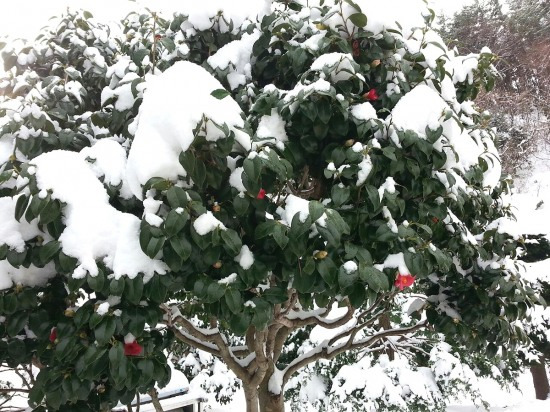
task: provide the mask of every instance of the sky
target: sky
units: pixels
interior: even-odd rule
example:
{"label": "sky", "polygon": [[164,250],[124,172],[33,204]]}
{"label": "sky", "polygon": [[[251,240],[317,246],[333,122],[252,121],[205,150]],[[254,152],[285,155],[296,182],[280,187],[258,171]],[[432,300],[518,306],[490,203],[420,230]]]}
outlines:
{"label": "sky", "polygon": [[[136,2],[129,0],[21,0],[17,1],[7,0],[0,0],[0,36],[7,35],[11,38],[20,38],[33,39],[38,33],[41,27],[45,26],[51,16],[60,15],[69,6],[73,8],[83,8],[93,13],[95,17],[105,22],[121,19],[131,10],[136,8]],[[470,3],[474,0],[429,0],[436,11],[450,15],[459,10],[465,4]],[[186,1],[197,1],[195,0],[139,0],[138,3],[156,11],[177,10],[177,4]],[[226,0],[230,2],[239,0]],[[371,0],[375,1],[385,1],[383,0]]]}

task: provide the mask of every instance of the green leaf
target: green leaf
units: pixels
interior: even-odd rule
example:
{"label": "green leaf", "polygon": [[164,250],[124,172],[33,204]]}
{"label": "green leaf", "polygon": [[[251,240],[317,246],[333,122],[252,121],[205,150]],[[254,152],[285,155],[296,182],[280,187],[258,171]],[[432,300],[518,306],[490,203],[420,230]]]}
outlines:
{"label": "green leaf", "polygon": [[160,41],[161,44],[171,53],[175,50],[176,46],[174,42],[171,38],[167,37],[163,37]]}
{"label": "green leaf", "polygon": [[176,186],[172,186],[171,188],[167,190],[166,195],[169,204],[173,209],[180,207],[186,207],[188,202],[187,196],[185,190],[180,187]]}
{"label": "green leaf", "polygon": [[278,224],[274,226],[273,234],[272,232],[273,237],[277,244],[281,249],[284,249],[287,245],[289,241],[289,239],[287,235],[286,236],[287,228],[287,227],[281,224]]}
{"label": "green leaf", "polygon": [[242,242],[237,232],[231,229],[224,230],[226,231],[221,231],[221,237],[227,250],[235,256],[239,254],[241,250],[242,246]]}
{"label": "green leaf", "polygon": [[366,290],[362,287],[356,286],[358,287],[353,288],[353,289],[348,295],[351,305],[356,308],[360,307],[364,302],[366,298]]}
{"label": "green leaf", "polygon": [[273,234],[278,223],[272,220],[268,220],[268,221],[261,223],[256,227],[255,232],[255,238],[258,240],[266,237]]}
{"label": "green leaf", "polygon": [[243,312],[244,313],[239,313],[231,317],[229,324],[231,329],[235,334],[240,335],[244,335],[250,326],[252,317],[249,313]]}
{"label": "green leaf", "polygon": [[338,274],[338,268],[330,258],[326,258],[317,262],[317,270],[323,279],[330,288],[336,286]]}
{"label": "green leaf", "polygon": [[339,268],[338,273],[338,283],[340,287],[342,290],[347,288],[353,285],[358,278],[358,271],[353,271],[355,272],[348,273],[344,267],[343,266]]}
{"label": "green leaf", "polygon": [[121,279],[115,279],[111,280],[109,288],[111,294],[117,296],[121,296],[124,291],[125,283],[124,278],[119,278]]}
{"label": "green leaf", "polygon": [[61,243],[58,241],[50,241],[44,245],[40,248],[39,257],[41,262],[46,263],[50,261],[53,257],[61,248]]}
{"label": "green leaf", "polygon": [[40,224],[46,225],[52,222],[61,216],[61,206],[58,200],[53,200],[48,202],[41,212],[40,215]]}
{"label": "green leaf", "polygon": [[165,237],[155,238],[156,237],[151,237],[147,246],[145,250],[144,251],[148,257],[149,256],[152,259],[154,259],[162,248],[164,244],[166,239]]}
{"label": "green leaf", "polygon": [[95,292],[99,292],[103,289],[105,280],[105,278],[102,272],[100,272],[95,276],[88,275],[87,278],[87,282],[91,289],[95,291]]}
{"label": "green leaf", "polygon": [[161,191],[166,190],[172,187],[172,182],[166,179],[158,177],[153,177],[148,180],[143,187],[143,193],[150,189],[155,189]]}
{"label": "green leaf", "polygon": [[382,150],[384,156],[393,161],[397,161],[397,159],[395,155],[395,148],[393,147],[384,147]]}
{"label": "green leaf", "polygon": [[367,24],[367,17],[365,14],[361,13],[356,13],[349,16],[349,20],[355,25],[359,27],[365,27]]}
{"label": "green leaf", "polygon": [[260,159],[257,157],[253,159],[247,159],[243,162],[243,166],[244,172],[250,181],[255,183],[259,182],[260,178],[261,172],[262,167]]}
{"label": "green leaf", "polygon": [[207,301],[208,303],[212,303],[218,301],[225,293],[225,288],[216,282],[212,282],[207,288]]}
{"label": "green leaf", "polygon": [[18,267],[23,264],[27,255],[27,249],[26,249],[22,252],[18,252],[12,249],[8,249],[6,256],[7,259],[10,264],[15,267]]}
{"label": "green leaf", "polygon": [[103,345],[109,342],[115,331],[116,327],[116,322],[114,317],[110,316],[105,316],[103,319],[94,331],[95,338],[99,345]]}
{"label": "green leaf", "polygon": [[180,236],[172,237],[169,241],[172,248],[180,257],[185,262],[190,256],[192,252],[192,244],[188,241],[186,237]]}
{"label": "green leaf", "polygon": [[170,237],[174,236],[180,232],[185,226],[189,218],[188,212],[184,209],[180,214],[175,210],[171,210],[168,214],[164,223],[164,230],[167,236]]}
{"label": "green leaf", "polygon": [[21,194],[17,200],[15,210],[15,217],[18,222],[21,218],[25,212],[26,209],[29,203],[30,198],[24,194]]}
{"label": "green leaf", "polygon": [[216,99],[220,100],[226,97],[231,94],[226,90],[224,89],[217,89],[211,92],[211,96],[215,97]]}
{"label": "green leaf", "polygon": [[139,381],[140,385],[144,386],[148,384],[152,379],[154,371],[154,364],[152,360],[150,359],[141,359],[138,363],[138,369],[141,371]]}
{"label": "green leaf", "polygon": [[136,65],[141,66],[141,62],[143,61],[144,57],[149,55],[149,49],[142,49],[135,51],[132,55],[132,60]]}
{"label": "green leaf", "polygon": [[142,299],[144,286],[143,281],[143,277],[139,275],[132,279],[126,276],[125,284],[126,282],[124,297],[134,304],[138,304]]}
{"label": "green leaf", "polygon": [[14,314],[8,317],[6,323],[6,330],[9,336],[13,337],[20,333],[26,324],[27,324],[29,316],[26,311],[22,311]]}
{"label": "green leaf", "polygon": [[373,267],[360,264],[359,267],[359,275],[360,279],[368,284],[368,286],[376,292],[389,289],[389,281],[387,277],[384,273],[377,269]]}
{"label": "green leaf", "polygon": [[336,185],[332,187],[331,194],[331,198],[335,206],[335,207],[339,207],[346,203],[347,201],[350,197],[350,188],[346,186],[342,185]]}
{"label": "green leaf", "polygon": [[232,313],[236,314],[242,311],[242,301],[240,292],[234,289],[229,288],[225,292],[225,301],[229,309]]}
{"label": "green leaf", "polygon": [[233,205],[235,212],[238,216],[242,216],[245,215],[249,207],[250,203],[249,199],[245,196],[241,197],[242,196],[238,195],[234,198],[233,203]]}
{"label": "green leaf", "polygon": [[25,342],[19,339],[11,339],[7,346],[7,354],[13,361],[20,362],[27,356]]}
{"label": "green leaf", "polygon": [[315,222],[323,215],[325,209],[323,205],[319,202],[314,200],[309,202],[308,206],[309,210],[309,217],[310,215],[312,221]]}

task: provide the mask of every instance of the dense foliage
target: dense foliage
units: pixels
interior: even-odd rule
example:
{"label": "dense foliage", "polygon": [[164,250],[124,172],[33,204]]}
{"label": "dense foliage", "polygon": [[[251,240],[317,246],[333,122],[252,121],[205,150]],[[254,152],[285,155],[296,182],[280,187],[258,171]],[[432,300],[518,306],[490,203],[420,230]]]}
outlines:
{"label": "dense foliage", "polygon": [[[521,281],[515,261],[516,240],[501,228],[511,211],[505,200],[509,182],[501,179],[494,132],[472,102],[480,90],[493,85],[493,55],[488,51],[463,57],[448,49],[429,26],[434,17],[420,2],[409,2],[396,25],[383,6],[360,1],[322,2],[307,6],[294,2],[276,2],[245,18],[233,10],[197,17],[192,10],[165,19],[153,13],[129,14],[117,35],[86,12],[70,13],[30,45],[16,51],[4,46],[5,75],[1,81],[0,182],[0,269],[1,291],[0,358],[11,365],[32,363],[41,369],[29,398],[34,410],[103,410],[171,379],[165,351],[177,340],[220,358],[242,382],[250,409],[282,410],[283,388],[300,369],[321,359],[331,360],[349,351],[367,349],[377,353],[416,345],[410,336],[428,326],[470,349],[494,356],[502,345],[509,350],[529,338],[514,321],[523,317],[537,296]],[[419,298],[409,308],[407,324],[383,324],[382,319],[412,287]],[[297,332],[323,330],[317,341],[295,339]]]}

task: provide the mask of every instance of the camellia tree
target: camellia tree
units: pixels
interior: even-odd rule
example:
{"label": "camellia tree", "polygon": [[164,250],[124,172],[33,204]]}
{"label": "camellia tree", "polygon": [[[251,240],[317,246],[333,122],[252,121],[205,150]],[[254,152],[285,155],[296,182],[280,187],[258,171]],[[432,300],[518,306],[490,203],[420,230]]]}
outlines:
{"label": "camellia tree", "polygon": [[[509,182],[501,180],[494,132],[472,103],[480,88],[490,88],[494,73],[490,51],[464,56],[448,49],[429,26],[434,16],[422,1],[248,1],[187,4],[169,20],[151,12],[129,14],[118,29],[99,24],[89,13],[68,13],[55,29],[45,30],[36,43],[16,50],[4,46],[0,138],[0,313],[0,358],[9,365],[31,364],[40,369],[28,400],[35,410],[105,410],[170,381],[166,350],[176,341],[219,358],[241,382],[249,411],[283,411],[285,387],[300,370],[319,361],[335,359],[357,351],[382,352],[415,346],[414,334],[428,327],[490,357],[503,345],[511,349],[528,338],[516,322],[538,298],[521,280],[514,258],[516,243],[502,228],[511,211],[505,200]],[[393,306],[413,287],[419,294],[406,325],[383,321]],[[314,328],[317,339],[295,339]]]}

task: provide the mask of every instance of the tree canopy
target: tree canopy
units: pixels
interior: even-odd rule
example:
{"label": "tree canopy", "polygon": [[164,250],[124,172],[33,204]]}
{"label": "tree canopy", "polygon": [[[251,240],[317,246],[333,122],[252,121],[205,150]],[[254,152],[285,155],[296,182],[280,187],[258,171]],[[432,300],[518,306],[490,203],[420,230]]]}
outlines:
{"label": "tree canopy", "polygon": [[[494,80],[493,55],[488,49],[464,56],[448,48],[430,27],[434,15],[422,1],[347,1],[219,2],[218,8],[189,6],[167,19],[153,12],[129,14],[117,30],[99,23],[88,12],[70,12],[31,44],[17,50],[4,45],[0,137],[0,315],[0,358],[11,365],[32,363],[41,369],[29,398],[35,410],[103,410],[170,381],[166,352],[175,341],[217,357],[237,376],[243,386],[249,411],[282,411],[285,386],[299,370],[322,359],[330,360],[358,350],[377,352],[415,346],[414,333],[428,327],[491,357],[503,345],[509,349],[529,338],[516,322],[538,298],[522,281],[515,259],[517,238],[507,233],[509,181],[501,180],[500,162],[487,115],[476,110],[473,101],[482,88],[491,89]],[[382,319],[405,298],[409,319],[397,326]],[[316,330],[316,337],[296,346],[296,333]]]}

